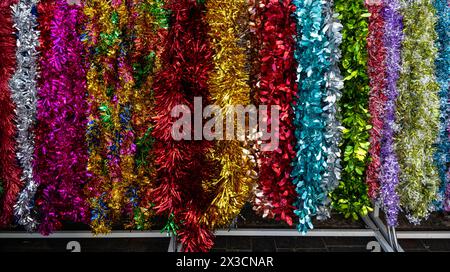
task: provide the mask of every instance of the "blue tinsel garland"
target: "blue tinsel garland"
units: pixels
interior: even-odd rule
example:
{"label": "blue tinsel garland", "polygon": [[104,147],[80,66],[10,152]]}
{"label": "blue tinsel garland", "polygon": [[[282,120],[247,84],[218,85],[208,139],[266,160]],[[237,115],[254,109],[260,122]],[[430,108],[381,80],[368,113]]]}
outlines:
{"label": "blue tinsel garland", "polygon": [[435,63],[436,67],[436,74],[437,80],[440,86],[440,90],[439,94],[440,100],[440,115],[439,138],[435,160],[437,164],[441,180],[441,184],[439,192],[439,200],[436,204],[437,210],[443,210],[446,199],[446,189],[448,185],[449,178],[447,174],[448,169],[447,165],[450,161],[450,142],[448,130],[449,122],[449,115],[450,111],[449,106],[449,89],[450,67],[450,8],[447,3],[447,0],[436,0],[435,3],[436,12],[438,20],[437,19],[436,29],[438,36],[437,46],[438,50],[438,56]]}
{"label": "blue tinsel garland", "polygon": [[292,177],[299,197],[296,203],[295,214],[299,217],[298,230],[303,233],[313,228],[312,217],[316,215],[318,210],[326,196],[326,191],[323,185],[324,174],[327,168],[325,129],[326,123],[322,101],[326,91],[325,73],[330,68],[327,36],[323,30],[324,26],[323,5],[321,0],[297,0],[292,2],[298,7],[295,13],[297,28],[297,42],[295,57],[299,65],[297,69],[298,95],[297,103],[294,107],[295,113],[294,124],[296,128],[295,134],[297,139],[296,148],[296,158],[293,163]]}

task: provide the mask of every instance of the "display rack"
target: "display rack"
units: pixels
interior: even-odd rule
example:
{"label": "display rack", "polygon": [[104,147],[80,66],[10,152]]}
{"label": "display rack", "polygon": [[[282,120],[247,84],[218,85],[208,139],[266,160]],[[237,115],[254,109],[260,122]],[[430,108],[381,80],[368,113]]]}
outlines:
{"label": "display rack", "polygon": [[[216,230],[215,236],[251,236],[274,237],[372,237],[377,241],[370,241],[367,245],[367,249],[373,252],[404,252],[398,241],[402,239],[450,239],[450,231],[397,231],[393,228],[386,227],[380,217],[380,209],[378,205],[375,205],[374,211],[368,216],[362,218],[366,228],[362,229],[317,229],[309,231],[305,236],[294,229],[244,228],[232,228],[228,230]],[[16,231],[8,232],[0,232],[0,239],[48,239],[61,238],[75,240],[69,242],[67,248],[77,248],[77,239],[134,238],[170,238],[168,252],[176,252],[181,251],[181,246],[177,241],[177,237],[169,235],[156,230],[150,231],[114,231],[105,235],[94,235],[89,231],[59,231],[46,236],[36,233],[20,232]]]}

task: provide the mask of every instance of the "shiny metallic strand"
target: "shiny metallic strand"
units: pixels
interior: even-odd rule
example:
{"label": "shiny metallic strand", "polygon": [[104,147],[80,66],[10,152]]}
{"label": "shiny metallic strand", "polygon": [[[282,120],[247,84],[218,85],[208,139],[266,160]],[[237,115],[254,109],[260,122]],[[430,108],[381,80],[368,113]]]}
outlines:
{"label": "shiny metallic strand", "polygon": [[304,234],[310,229],[314,229],[312,220],[317,214],[318,209],[326,195],[323,184],[323,176],[327,167],[327,161],[325,132],[326,122],[323,106],[323,98],[326,94],[325,76],[329,66],[328,60],[329,51],[327,50],[328,42],[324,28],[325,24],[323,10],[323,2],[319,0],[310,1],[306,0],[294,0],[293,2],[296,7],[295,15],[297,27],[296,50],[294,55],[298,63],[297,70],[297,81],[298,85],[297,102],[294,106],[295,117],[294,121],[296,141],[296,157],[292,162],[293,169],[291,175],[298,195],[295,213],[299,219],[297,226],[298,230]]}
{"label": "shiny metallic strand", "polygon": [[437,34],[435,30],[436,18],[436,11],[430,0],[418,0],[414,1],[402,0],[401,3],[404,27],[404,36],[402,54],[402,67],[398,84],[399,96],[397,102],[397,115],[399,127],[395,138],[396,151],[398,155],[400,168],[400,182],[397,190],[400,197],[400,203],[410,222],[416,224],[427,218],[434,209],[433,201],[437,200],[437,193],[440,183],[438,170],[432,158],[436,150],[435,146],[439,133],[439,86],[436,80],[434,65],[437,54],[437,49],[434,44]]}
{"label": "shiny metallic strand", "polygon": [[[238,30],[239,19],[246,10],[247,6],[245,0],[230,0],[225,3],[220,0],[212,0],[206,3],[207,11],[205,18],[210,28],[209,34],[212,46],[215,51],[214,60],[214,69],[211,73],[209,80],[209,91],[214,102],[221,107],[222,115],[228,118],[231,113],[234,117],[235,112],[230,110],[230,106],[237,105],[248,105],[250,101],[249,75],[245,69],[245,49],[239,45],[239,38],[242,34]],[[249,198],[256,174],[254,170],[256,162],[249,159],[250,152],[245,144],[236,140],[218,141],[210,151],[209,157],[220,165],[221,170],[219,175],[205,183],[206,187],[214,192],[214,197],[207,209],[204,216],[206,224],[213,228],[229,225],[233,219],[238,215],[243,206]]]}
{"label": "shiny metallic strand", "polygon": [[36,20],[36,16],[33,11],[36,7],[38,0],[20,0],[18,4],[13,6],[13,13],[17,37],[17,49],[16,53],[17,63],[17,69],[10,83],[11,90],[13,99],[16,104],[17,124],[17,154],[22,170],[22,177],[25,187],[21,191],[14,209],[14,213],[17,219],[18,224],[22,225],[29,231],[34,230],[38,224],[32,210],[33,208],[34,197],[37,189],[37,185],[33,177],[33,169],[32,165],[34,150],[34,135],[32,129],[36,119],[36,105],[37,101],[36,97],[37,71],[37,48],[39,44],[39,33],[36,29],[37,24]]}
{"label": "shiny metallic strand", "polygon": [[438,51],[438,55],[435,62],[436,68],[436,74],[437,80],[440,86],[440,90],[439,94],[440,98],[440,114],[439,135],[439,139],[435,156],[435,160],[438,167],[441,182],[436,209],[441,210],[450,211],[450,199],[448,194],[450,189],[448,171],[448,164],[450,160],[449,115],[450,111],[449,104],[450,63],[450,33],[449,29],[450,25],[450,6],[446,0],[436,0],[434,4],[436,11],[437,19],[436,30],[438,37],[436,44]]}
{"label": "shiny metallic strand", "polygon": [[[326,122],[325,133],[327,162],[327,167],[323,177],[322,183],[327,193],[333,191],[339,184],[341,176],[341,151],[339,147],[342,136],[342,127],[340,121],[340,113],[338,103],[342,95],[341,92],[344,86],[343,78],[340,71],[338,64],[341,58],[341,51],[339,47],[342,42],[342,36],[341,31],[343,26],[338,18],[338,14],[333,11],[333,1],[326,1],[323,6],[323,11],[325,14],[325,23],[324,32],[325,30],[329,42],[328,49],[330,51],[329,58],[329,70],[325,73],[326,87],[326,92],[323,98],[325,106],[323,107]],[[330,217],[330,210],[329,205],[331,201],[327,194],[318,208],[317,217],[320,221]]]}

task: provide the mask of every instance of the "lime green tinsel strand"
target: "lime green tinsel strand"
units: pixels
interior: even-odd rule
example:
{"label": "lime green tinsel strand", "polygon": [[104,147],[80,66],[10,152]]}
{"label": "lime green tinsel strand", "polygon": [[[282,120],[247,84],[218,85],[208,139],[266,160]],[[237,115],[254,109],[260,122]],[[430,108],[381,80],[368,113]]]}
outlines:
{"label": "lime green tinsel strand", "polygon": [[396,151],[398,155],[400,167],[400,182],[398,190],[401,205],[411,223],[418,223],[429,215],[433,208],[432,202],[437,199],[437,192],[440,182],[437,169],[433,161],[433,155],[436,151],[434,145],[437,141],[439,124],[439,87],[434,74],[437,49],[433,42],[438,38],[434,28],[436,23],[435,10],[430,0],[419,0],[414,2],[403,0],[402,11],[404,27],[404,36],[402,58],[402,67],[398,85],[399,93],[397,104],[397,115],[399,127],[396,137]]}
{"label": "lime green tinsel strand", "polygon": [[343,26],[342,34],[343,40],[341,46],[342,54],[342,61],[340,67],[345,83],[342,97],[340,104],[342,111],[342,124],[345,128],[343,132],[343,141],[341,145],[344,155],[342,166],[342,180],[337,189],[331,195],[333,208],[347,218],[351,217],[356,220],[361,215],[366,215],[371,209],[364,177],[367,161],[368,163],[369,135],[370,126],[368,123],[370,116],[368,112],[369,82],[367,71],[367,60],[366,39],[368,32],[368,12],[364,4],[364,0],[335,0],[335,9]]}

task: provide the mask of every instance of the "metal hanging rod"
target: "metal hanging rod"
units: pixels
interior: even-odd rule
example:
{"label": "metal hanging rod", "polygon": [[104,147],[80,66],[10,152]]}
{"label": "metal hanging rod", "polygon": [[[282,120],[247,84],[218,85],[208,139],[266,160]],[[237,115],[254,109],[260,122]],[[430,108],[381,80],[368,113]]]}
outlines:
{"label": "metal hanging rod", "polygon": [[[325,229],[311,230],[305,235],[303,235],[294,229],[253,229],[239,228],[241,229],[225,230],[217,230],[214,234],[217,236],[269,236],[302,237],[374,237],[375,235],[374,231],[370,229]],[[97,238],[101,239],[108,238],[170,238],[168,234],[156,230],[154,231],[114,231],[108,234],[102,235],[95,235],[88,231],[59,231],[46,236],[44,236],[38,233],[18,232],[0,232],[0,239],[41,239],[64,238]]]}
{"label": "metal hanging rod", "polygon": [[[380,209],[378,205],[375,205],[374,212],[367,216],[362,218],[366,225],[367,229],[317,229],[309,231],[305,236],[294,229],[244,228],[237,228],[218,230],[214,233],[217,236],[242,236],[285,237],[374,237],[385,252],[402,252],[404,251],[398,242],[399,239],[450,239],[450,231],[396,231],[395,228],[388,228],[379,217]],[[177,240],[176,236],[169,235],[158,230],[144,231],[122,231],[124,230],[113,231],[109,234],[95,235],[88,230],[84,231],[60,231],[53,233],[48,236],[44,236],[38,233],[34,233],[14,231],[6,231],[0,232],[0,239],[92,239],[117,238],[170,238],[168,252],[175,252],[180,251],[181,247]]]}

